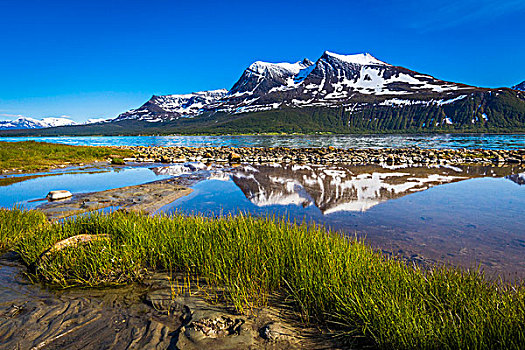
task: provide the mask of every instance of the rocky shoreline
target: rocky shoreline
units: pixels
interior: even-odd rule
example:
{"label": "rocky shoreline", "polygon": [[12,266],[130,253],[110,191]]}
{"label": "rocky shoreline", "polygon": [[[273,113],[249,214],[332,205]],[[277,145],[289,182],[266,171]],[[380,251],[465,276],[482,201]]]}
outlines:
{"label": "rocky shoreline", "polygon": [[297,163],[320,164],[394,164],[398,165],[405,164],[475,164],[488,165],[525,164],[525,149],[515,150],[454,149],[391,148],[373,149],[341,149],[332,147],[322,148],[296,148],[274,147],[267,148],[245,147],[240,148],[228,147],[165,147],[123,146],[117,148],[131,150],[135,155],[131,158],[125,158],[124,161],[174,163],[192,161],[227,163]]}

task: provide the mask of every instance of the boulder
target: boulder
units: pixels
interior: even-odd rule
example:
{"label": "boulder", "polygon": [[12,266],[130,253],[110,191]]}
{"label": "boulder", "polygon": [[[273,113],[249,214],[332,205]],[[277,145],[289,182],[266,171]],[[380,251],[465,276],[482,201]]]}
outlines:
{"label": "boulder", "polygon": [[239,163],[241,160],[241,156],[238,154],[234,152],[231,152],[228,158],[230,162],[235,163]]}
{"label": "boulder", "polygon": [[72,195],[69,191],[65,190],[53,190],[55,191],[50,191],[47,196],[48,199],[51,200],[56,200],[68,198],[72,197]]}

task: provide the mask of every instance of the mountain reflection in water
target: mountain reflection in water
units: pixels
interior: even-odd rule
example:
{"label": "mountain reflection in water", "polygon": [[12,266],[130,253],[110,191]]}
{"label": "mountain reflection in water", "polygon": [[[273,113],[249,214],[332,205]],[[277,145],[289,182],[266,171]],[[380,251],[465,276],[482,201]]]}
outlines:
{"label": "mountain reflection in water", "polygon": [[522,258],[525,247],[525,224],[521,217],[525,201],[525,186],[519,186],[524,181],[525,169],[517,167],[463,166],[459,167],[395,166],[366,165],[360,166],[330,166],[266,164],[262,165],[218,166],[205,167],[189,173],[177,166],[155,168],[155,173],[166,175],[194,176],[194,193],[163,208],[165,212],[178,211],[211,215],[246,212],[256,215],[288,216],[291,220],[314,222],[351,234],[363,237],[376,248],[416,260],[422,257],[431,261],[448,262],[466,267],[481,266],[489,273],[512,279],[518,276],[525,277],[525,262]]}
{"label": "mountain reflection in water", "polygon": [[359,211],[363,212],[384,201],[401,197],[408,194],[425,190],[436,185],[458,181],[468,177],[460,171],[456,171],[448,168],[434,169],[434,173],[429,173],[426,168],[395,168],[389,169],[385,168],[364,166],[360,167],[329,166],[289,165],[280,166],[265,165],[256,167],[251,166],[244,166],[236,168],[232,171],[232,179],[250,201],[258,206],[295,204],[305,207],[315,205],[324,215],[342,211]]}
{"label": "mountain reflection in water", "polygon": [[343,211],[363,212],[383,202],[426,190],[435,186],[480,177],[504,177],[520,185],[525,183],[525,174],[515,173],[522,170],[518,167],[456,166],[431,166],[345,165],[327,165],[274,164],[252,165],[245,164],[234,167],[210,166],[195,162],[153,168],[156,175],[190,175],[199,180],[212,180],[233,181],[251,203],[259,207],[296,205],[305,208],[313,205],[326,215]]}

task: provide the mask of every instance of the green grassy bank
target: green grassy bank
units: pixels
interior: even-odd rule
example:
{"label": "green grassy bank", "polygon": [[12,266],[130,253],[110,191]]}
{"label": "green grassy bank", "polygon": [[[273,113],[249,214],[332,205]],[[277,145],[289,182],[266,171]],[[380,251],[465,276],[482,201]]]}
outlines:
{"label": "green grassy bank", "polygon": [[[43,224],[43,216],[36,212],[28,212],[0,210],[3,248],[17,251],[36,277],[46,283],[59,287],[111,285],[139,280],[146,271],[166,270],[205,277],[210,287],[225,288],[227,297],[241,312],[266,303],[268,295],[276,293],[291,300],[308,322],[330,324],[346,341],[388,349],[481,349],[520,348],[525,342],[525,288],[493,284],[477,274],[440,266],[426,272],[383,256],[362,243],[327,231],[321,227],[294,224],[280,219],[241,216],[209,219],[197,216],[154,217],[119,212],[109,215],[91,215],[52,224]],[[58,241],[80,234],[108,235],[106,239],[63,249],[44,260],[41,255]]]}
{"label": "green grassy bank", "polygon": [[56,165],[87,163],[104,160],[110,157],[114,158],[119,157],[127,157],[132,155],[131,151],[105,147],[75,146],[48,143],[31,141],[25,141],[21,142],[0,142],[0,170],[9,170],[14,169],[26,171],[44,170]]}

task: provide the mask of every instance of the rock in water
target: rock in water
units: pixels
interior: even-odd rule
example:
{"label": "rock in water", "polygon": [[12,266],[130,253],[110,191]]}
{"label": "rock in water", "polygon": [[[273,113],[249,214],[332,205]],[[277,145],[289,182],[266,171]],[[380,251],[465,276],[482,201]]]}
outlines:
{"label": "rock in water", "polygon": [[231,152],[228,157],[230,163],[240,163],[241,161],[241,156],[238,154],[234,152]]}
{"label": "rock in water", "polygon": [[54,191],[50,191],[47,196],[48,199],[53,200],[57,200],[61,199],[70,198],[72,195],[69,191],[65,190],[56,190]]}

